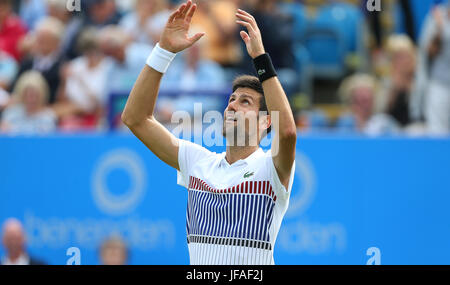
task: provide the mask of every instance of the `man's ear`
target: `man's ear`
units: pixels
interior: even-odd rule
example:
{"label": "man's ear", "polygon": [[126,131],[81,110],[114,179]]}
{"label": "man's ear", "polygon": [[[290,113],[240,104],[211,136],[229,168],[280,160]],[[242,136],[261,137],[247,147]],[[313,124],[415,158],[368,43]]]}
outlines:
{"label": "man's ear", "polygon": [[266,129],[269,129],[270,128],[272,123],[271,116],[268,114],[269,115],[265,116],[267,121],[266,122]]}
{"label": "man's ear", "polygon": [[260,122],[259,120],[260,128],[264,131],[265,131],[270,128],[271,124],[271,116],[268,114],[264,114],[266,115],[260,116]]}

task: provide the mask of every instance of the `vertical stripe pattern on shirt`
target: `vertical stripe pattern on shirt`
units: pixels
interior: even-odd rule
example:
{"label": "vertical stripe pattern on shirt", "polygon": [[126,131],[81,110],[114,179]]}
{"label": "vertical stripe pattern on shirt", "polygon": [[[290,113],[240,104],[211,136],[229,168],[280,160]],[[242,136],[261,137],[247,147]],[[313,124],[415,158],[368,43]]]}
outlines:
{"label": "vertical stripe pattern on shirt", "polygon": [[210,186],[202,180],[191,176],[189,180],[189,188],[186,218],[186,228],[191,258],[191,264],[272,264],[273,246],[271,242],[270,233],[274,212],[275,203],[277,198],[271,186],[269,181],[246,181],[226,189],[216,189]]}

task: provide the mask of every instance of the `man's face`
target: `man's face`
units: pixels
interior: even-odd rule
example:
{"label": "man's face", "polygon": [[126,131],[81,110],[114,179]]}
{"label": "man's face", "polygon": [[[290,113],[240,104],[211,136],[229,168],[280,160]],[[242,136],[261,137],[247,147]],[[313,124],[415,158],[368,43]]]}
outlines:
{"label": "man's face", "polygon": [[112,246],[105,249],[101,252],[101,257],[103,265],[125,265],[126,263],[126,252],[124,248],[117,246]]}
{"label": "man's face", "polygon": [[25,242],[25,238],[24,234],[22,230],[19,226],[14,225],[7,228],[4,233],[3,238],[3,244],[5,248],[10,256],[16,256],[20,254],[23,250]]}
{"label": "man's face", "polygon": [[45,30],[39,30],[36,34],[35,50],[37,55],[43,56],[47,56],[51,54],[59,49],[59,45],[60,43],[58,38],[49,31]]}
{"label": "man's face", "polygon": [[392,59],[392,66],[394,70],[400,72],[405,73],[409,73],[414,72],[416,63],[414,54],[412,52],[406,51],[400,51],[396,53],[395,53]]}
{"label": "man's face", "polygon": [[38,110],[41,106],[42,102],[41,97],[42,96],[40,92],[40,91],[33,87],[27,87],[24,91],[22,99],[26,110],[29,113],[31,113]]}
{"label": "man's face", "polygon": [[100,1],[92,5],[89,10],[90,17],[93,22],[97,24],[101,24],[106,22],[115,12],[115,2],[110,0],[103,0],[105,1]]}
{"label": "man's face", "polygon": [[123,62],[125,59],[125,47],[119,45],[115,43],[111,40],[111,39],[105,38],[99,41],[99,47],[101,51],[105,55],[111,57],[120,62]]}
{"label": "man's face", "polygon": [[[252,139],[256,139],[257,143],[259,140],[259,130],[265,128],[266,116],[259,116],[260,102],[261,94],[254,90],[249,88],[238,88],[235,92],[230,95],[227,107],[224,112],[223,134],[225,138],[230,138],[230,135],[234,135],[234,141],[240,137],[245,136],[245,145],[248,145],[249,142],[252,143]],[[241,145],[239,141],[237,145]]]}
{"label": "man's face", "polygon": [[374,105],[373,98],[374,94],[372,89],[368,87],[358,87],[353,90],[353,94],[351,104],[351,108],[354,114],[363,118],[368,118],[371,116],[373,108],[373,103]]}
{"label": "man's face", "polygon": [[143,16],[149,16],[152,14],[153,10],[156,5],[155,1],[143,0],[138,0],[136,6],[136,12]]}

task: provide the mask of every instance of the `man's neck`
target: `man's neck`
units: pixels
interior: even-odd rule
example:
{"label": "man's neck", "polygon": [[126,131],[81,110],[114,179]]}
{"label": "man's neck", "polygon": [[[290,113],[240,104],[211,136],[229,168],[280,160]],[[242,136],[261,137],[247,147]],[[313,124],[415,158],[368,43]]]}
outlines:
{"label": "man's neck", "polygon": [[259,149],[259,146],[227,146],[226,149],[226,153],[225,157],[227,161],[230,165],[237,161],[241,159],[244,159],[248,157],[252,154]]}

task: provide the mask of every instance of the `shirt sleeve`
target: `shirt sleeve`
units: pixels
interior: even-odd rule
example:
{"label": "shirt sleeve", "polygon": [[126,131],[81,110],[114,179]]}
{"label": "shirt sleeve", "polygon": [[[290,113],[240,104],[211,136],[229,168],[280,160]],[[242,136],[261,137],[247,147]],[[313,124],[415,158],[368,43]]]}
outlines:
{"label": "shirt sleeve", "polygon": [[190,171],[195,164],[202,159],[209,156],[213,154],[213,153],[203,147],[199,145],[186,140],[180,139],[179,141],[178,162],[180,170],[177,173],[177,184],[184,187],[188,188],[189,181]]}
{"label": "shirt sleeve", "polygon": [[281,182],[274,164],[272,155],[271,151],[267,151],[266,155],[267,157],[266,161],[268,165],[267,166],[269,170],[269,175],[273,189],[276,195],[280,198],[284,200],[288,199],[290,195],[295,174],[295,168],[296,164],[294,159],[294,161],[291,170],[288,186],[288,190]]}

